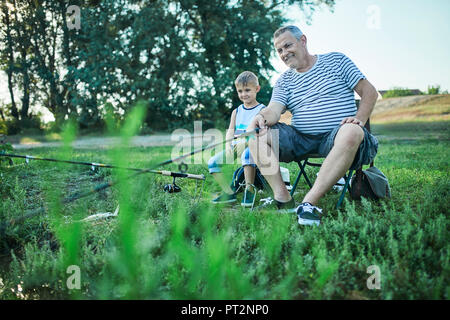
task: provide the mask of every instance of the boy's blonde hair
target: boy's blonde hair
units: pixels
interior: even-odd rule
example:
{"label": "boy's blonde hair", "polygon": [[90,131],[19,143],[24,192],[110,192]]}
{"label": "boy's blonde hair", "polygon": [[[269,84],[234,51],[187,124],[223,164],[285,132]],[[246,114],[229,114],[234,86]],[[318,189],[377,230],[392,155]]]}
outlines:
{"label": "boy's blonde hair", "polygon": [[235,81],[235,85],[239,85],[246,86],[249,84],[252,84],[258,86],[259,84],[258,78],[257,77],[253,72],[249,71],[245,71],[238,75],[238,76]]}

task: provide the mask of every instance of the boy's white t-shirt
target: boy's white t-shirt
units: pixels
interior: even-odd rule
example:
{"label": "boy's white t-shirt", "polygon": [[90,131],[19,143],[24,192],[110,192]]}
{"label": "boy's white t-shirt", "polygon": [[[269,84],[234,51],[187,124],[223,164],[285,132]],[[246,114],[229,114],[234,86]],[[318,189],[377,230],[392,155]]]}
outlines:
{"label": "boy's white t-shirt", "polygon": [[[265,108],[265,105],[261,104],[259,104],[251,109],[247,108],[242,104],[236,109],[236,115],[235,130],[234,135],[235,137],[240,135],[243,133],[245,133],[247,128],[253,119],[261,110],[261,109]],[[232,145],[234,145],[241,142],[237,140],[233,140]]]}

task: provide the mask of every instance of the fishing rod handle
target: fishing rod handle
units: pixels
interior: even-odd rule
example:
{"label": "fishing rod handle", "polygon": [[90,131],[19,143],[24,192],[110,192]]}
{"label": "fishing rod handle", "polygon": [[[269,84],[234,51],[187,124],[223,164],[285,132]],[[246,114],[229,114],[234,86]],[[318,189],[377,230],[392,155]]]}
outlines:
{"label": "fishing rod handle", "polygon": [[174,172],[162,170],[160,172],[162,175],[175,177],[186,178],[201,180],[205,180],[205,176],[203,174],[199,175],[184,173]]}

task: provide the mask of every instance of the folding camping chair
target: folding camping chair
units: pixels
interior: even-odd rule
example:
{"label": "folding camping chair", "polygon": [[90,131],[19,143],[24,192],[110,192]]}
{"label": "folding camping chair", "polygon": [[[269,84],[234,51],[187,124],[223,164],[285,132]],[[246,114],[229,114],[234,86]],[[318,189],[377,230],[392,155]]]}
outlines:
{"label": "folding camping chair", "polygon": [[[306,173],[305,167],[307,166],[320,167],[322,163],[318,163],[310,162],[309,159],[325,158],[318,154],[307,154],[301,158],[296,161],[299,167],[299,174],[298,174],[289,195],[293,196],[293,195],[302,175],[304,177],[306,182],[311,189],[312,184]],[[351,190],[350,182],[355,170],[350,170],[344,175],[345,183],[343,187],[342,191],[336,206],[336,209],[339,209],[344,199],[347,189]],[[364,127],[370,132],[370,119],[368,119]],[[362,174],[362,167],[356,170],[358,172],[359,170]],[[357,107],[359,104],[357,100]],[[370,165],[373,166],[373,163]]]}
{"label": "folding camping chair", "polygon": [[[306,182],[310,188],[312,188],[312,184],[306,173],[305,168],[307,166],[320,167],[321,163],[310,162],[309,159],[322,158],[324,157],[317,154],[308,154],[296,161],[298,165],[300,170],[298,174],[289,195],[293,196],[297,186],[302,176],[304,177]],[[347,174],[344,175],[345,184],[344,185],[339,199],[336,206],[336,210],[340,207],[343,201],[346,191],[351,188],[350,183],[351,178],[355,170],[349,170]]]}

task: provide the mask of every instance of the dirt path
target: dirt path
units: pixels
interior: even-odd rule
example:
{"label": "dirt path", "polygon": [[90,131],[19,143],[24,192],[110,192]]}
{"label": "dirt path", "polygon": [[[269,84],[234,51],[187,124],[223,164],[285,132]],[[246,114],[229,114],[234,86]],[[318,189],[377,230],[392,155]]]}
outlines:
{"label": "dirt path", "polygon": [[[90,137],[88,138],[82,138],[75,140],[72,144],[73,149],[105,149],[110,148],[120,143],[120,138],[116,137]],[[137,136],[131,139],[131,145],[135,147],[143,147],[166,146],[172,146],[177,144],[180,142],[179,138],[173,141],[171,135],[167,134],[168,135],[155,135]],[[32,149],[46,147],[57,147],[62,145],[62,142],[48,142],[30,141],[30,139],[22,139],[23,141],[16,143],[12,143],[12,145],[15,150],[26,149]]]}
{"label": "dirt path", "polygon": [[[372,115],[373,116],[393,108],[410,106],[429,101],[439,97],[442,95],[418,95],[402,97],[382,99],[378,100]],[[112,147],[120,142],[120,138],[114,137],[86,137],[75,140],[72,145],[74,149],[103,149]],[[164,135],[147,135],[134,137],[131,142],[132,146],[139,147],[169,146],[173,146],[179,143],[180,140],[176,139],[172,140],[172,136],[169,134]],[[23,149],[30,149],[46,147],[57,147],[63,144],[60,142],[40,142],[35,140],[31,139],[23,139],[19,142],[11,142],[15,150]],[[281,122],[290,123],[291,117],[291,113],[287,112],[282,115]]]}

